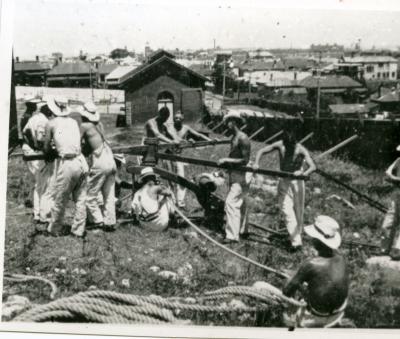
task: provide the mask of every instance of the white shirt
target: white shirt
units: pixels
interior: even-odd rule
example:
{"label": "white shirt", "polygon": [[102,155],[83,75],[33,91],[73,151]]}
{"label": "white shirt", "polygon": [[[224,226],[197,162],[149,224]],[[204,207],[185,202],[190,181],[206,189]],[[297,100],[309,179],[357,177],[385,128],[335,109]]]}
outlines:
{"label": "white shirt", "polygon": [[69,117],[57,117],[49,121],[49,126],[52,131],[53,140],[57,151],[60,157],[62,157],[65,155],[77,155],[81,154],[81,139],[79,126],[77,122],[73,119]]}
{"label": "white shirt", "polygon": [[48,119],[43,113],[39,112],[32,116],[28,121],[23,130],[24,134],[28,129],[31,130],[32,137],[36,147],[38,146],[38,142],[42,142],[44,139],[46,126],[49,120]]}

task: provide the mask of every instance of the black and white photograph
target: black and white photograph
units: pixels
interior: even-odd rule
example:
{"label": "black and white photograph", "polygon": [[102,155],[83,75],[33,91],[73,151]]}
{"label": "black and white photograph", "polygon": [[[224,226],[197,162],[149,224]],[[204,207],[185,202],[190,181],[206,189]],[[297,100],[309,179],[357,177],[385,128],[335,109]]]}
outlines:
{"label": "black and white photograph", "polygon": [[0,37],[11,37],[2,47],[8,72],[1,72],[1,94],[7,101],[1,124],[8,141],[7,162],[4,157],[2,236],[2,325],[20,332],[28,324],[44,333],[59,325],[78,333],[90,333],[90,325],[108,324],[99,334],[110,334],[121,326],[131,333],[145,325],[167,337],[169,328],[179,327],[186,337],[203,328],[208,338],[226,328],[225,338],[267,336],[269,328],[284,333],[308,330],[400,329],[400,4],[395,8],[392,1],[366,1],[326,1],[326,7],[315,1],[294,2],[82,0],[17,0],[0,2],[2,17]]}

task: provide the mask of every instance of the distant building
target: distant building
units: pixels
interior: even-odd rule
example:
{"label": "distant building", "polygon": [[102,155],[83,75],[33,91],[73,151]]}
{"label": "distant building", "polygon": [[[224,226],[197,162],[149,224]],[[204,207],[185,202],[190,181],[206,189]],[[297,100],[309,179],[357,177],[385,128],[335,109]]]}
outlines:
{"label": "distant building", "polygon": [[390,56],[368,55],[361,55],[363,56],[343,57],[338,65],[339,70],[345,71],[349,70],[353,73],[357,72],[366,80],[397,80],[398,64],[398,60]]}
{"label": "distant building", "polygon": [[125,80],[129,78],[130,74],[138,67],[136,66],[119,66],[116,68],[105,77],[106,85],[107,88],[119,88],[119,87]]}
{"label": "distant building", "polygon": [[274,55],[268,51],[267,50],[257,49],[258,50],[248,52],[248,58],[253,60],[264,61],[270,61],[274,60]]}
{"label": "distant building", "polygon": [[400,89],[396,89],[394,90],[389,92],[376,99],[372,99],[372,101],[378,104],[381,111],[386,111],[396,113],[400,113]]}
{"label": "distant building", "polygon": [[337,117],[346,118],[369,118],[375,115],[378,111],[378,105],[373,103],[366,104],[341,104],[329,105],[329,110],[332,115]]}
{"label": "distant building", "polygon": [[201,115],[203,108],[203,92],[207,78],[190,69],[183,66],[173,60],[174,56],[167,52],[163,51],[159,51],[151,56],[148,62],[130,72],[120,84],[119,87],[125,90],[126,112],[126,120],[128,125],[139,122],[143,122],[151,118],[156,116],[159,109],[164,106],[168,108],[171,113],[169,122],[172,122],[173,114],[180,109],[184,115],[186,121],[190,121],[197,120]]}
{"label": "distant building", "polygon": [[106,76],[108,75],[118,67],[118,64],[100,64],[97,69],[97,83],[98,87],[102,88],[106,88],[107,87],[106,82]]}
{"label": "distant building", "polygon": [[46,83],[46,76],[50,69],[51,69],[50,64],[37,61],[29,61],[19,62],[19,59],[14,65],[14,74],[15,84],[21,86],[44,86]]}
{"label": "distant building", "polygon": [[87,88],[95,85],[96,79],[96,70],[89,63],[81,62],[74,63],[60,63],[47,73],[47,85],[50,87],[85,87]]}

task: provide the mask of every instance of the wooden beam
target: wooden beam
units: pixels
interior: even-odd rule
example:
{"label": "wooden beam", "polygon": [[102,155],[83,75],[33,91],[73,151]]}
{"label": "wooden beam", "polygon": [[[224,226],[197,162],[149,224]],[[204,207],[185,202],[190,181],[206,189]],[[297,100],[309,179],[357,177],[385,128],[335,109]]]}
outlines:
{"label": "wooden beam", "polygon": [[256,136],[263,131],[265,127],[263,126],[260,128],[250,136],[249,137],[250,141],[251,140]]}
{"label": "wooden beam", "polygon": [[209,160],[179,156],[172,154],[158,153],[158,157],[165,160],[176,161],[198,165],[206,166],[216,168],[221,168],[234,171],[241,172],[248,172],[257,173],[265,175],[289,178],[300,180],[307,180],[310,178],[307,176],[302,176],[304,175],[297,176],[292,173],[288,172],[272,170],[262,169],[255,170],[251,167],[245,166],[238,166],[238,167],[226,164],[222,165],[217,164],[217,162]]}
{"label": "wooden beam", "polygon": [[305,142],[311,138],[313,137],[314,133],[315,132],[312,132],[310,133],[304,137],[304,138],[297,142],[300,144],[304,143]]}
{"label": "wooden beam", "polygon": [[321,154],[316,157],[316,159],[319,159],[334,152],[343,147],[354,140],[358,138],[358,135],[354,135],[350,137],[343,141],[331,148]]}
{"label": "wooden beam", "polygon": [[280,130],[280,131],[268,138],[263,142],[266,143],[267,143],[271,141],[276,138],[282,134],[283,134],[283,130]]}
{"label": "wooden beam", "polygon": [[226,122],[222,121],[215,126],[211,128],[211,131],[214,131],[219,127],[221,126]]}

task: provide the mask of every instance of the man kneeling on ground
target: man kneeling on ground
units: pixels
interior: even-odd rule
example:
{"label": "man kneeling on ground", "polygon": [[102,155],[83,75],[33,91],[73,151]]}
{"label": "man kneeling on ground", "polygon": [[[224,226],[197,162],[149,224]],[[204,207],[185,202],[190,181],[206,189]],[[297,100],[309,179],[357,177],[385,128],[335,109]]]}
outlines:
{"label": "man kneeling on ground", "polygon": [[306,226],[304,229],[306,233],[313,238],[313,246],[317,250],[318,254],[315,258],[309,259],[302,264],[297,272],[284,288],[283,293],[288,296],[292,297],[296,291],[302,289],[303,283],[307,283],[305,298],[308,306],[299,308],[295,314],[285,315],[286,326],[295,327],[331,327],[339,323],[344,315],[344,311],[347,305],[347,301],[349,285],[349,276],[347,264],[345,259],[338,251],[341,241],[341,236],[339,232],[339,225],[334,219],[328,216],[318,216],[313,225]]}
{"label": "man kneeling on ground", "polygon": [[172,191],[168,188],[160,185],[159,177],[156,175],[151,167],[147,167],[142,170],[137,182],[139,188],[134,195],[132,203],[132,208],[141,226],[154,231],[162,231],[166,229],[174,217],[174,199]]}

